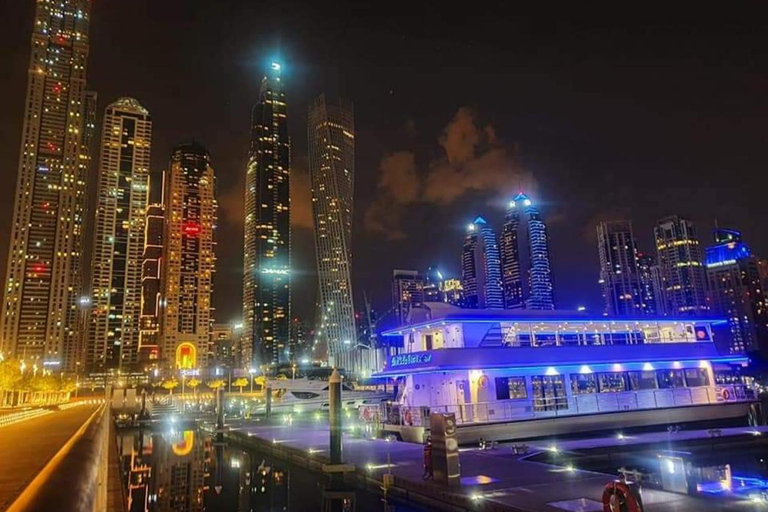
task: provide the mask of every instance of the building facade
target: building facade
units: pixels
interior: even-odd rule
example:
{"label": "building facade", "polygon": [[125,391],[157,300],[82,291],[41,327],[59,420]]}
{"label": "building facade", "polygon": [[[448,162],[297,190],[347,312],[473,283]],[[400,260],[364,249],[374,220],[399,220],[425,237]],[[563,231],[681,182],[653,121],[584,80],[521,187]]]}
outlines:
{"label": "building facade", "polygon": [[[549,310],[554,309],[554,288],[552,276],[548,235],[546,226],[538,210],[527,195],[520,193],[508,204],[500,244],[500,251],[503,280],[504,309],[517,309],[521,308]],[[527,289],[525,289],[522,278],[523,265],[519,248],[520,211],[526,216],[528,251]]]}
{"label": "building facade", "polygon": [[525,300],[523,286],[518,234],[520,219],[519,209],[517,205],[517,200],[513,200],[509,204],[505,214],[505,218],[499,243],[501,259],[504,300],[504,309],[520,309],[525,307]]}
{"label": "building facade", "polygon": [[141,281],[142,287],[140,327],[139,340],[139,360],[141,364],[150,365],[158,362],[160,354],[160,328],[163,308],[162,293],[162,260],[165,219],[164,205],[161,197],[160,203],[153,203],[148,206],[145,225],[144,240],[144,245]]}
{"label": "building facade", "polygon": [[257,367],[261,365],[278,365],[291,359],[289,343],[290,335],[291,266],[290,239],[290,144],[288,133],[286,99],[284,84],[281,78],[281,65],[274,63],[262,81],[259,100],[252,109],[251,138],[246,176],[244,246],[243,318],[244,325],[241,350],[242,363]]}
{"label": "building facade", "polygon": [[408,323],[410,313],[412,309],[422,307],[424,300],[424,292],[423,294],[424,281],[423,277],[417,270],[407,270],[397,269],[393,271],[392,292],[392,305],[395,322],[399,325]]}
{"label": "building facade", "polygon": [[92,371],[102,371],[106,369],[133,369],[138,365],[140,329],[142,285],[142,269],[145,235],[145,217],[147,213],[152,125],[150,114],[136,99],[123,97],[106,108],[102,129],[98,192],[95,216],[91,279],[91,310],[87,346],[87,367]]}
{"label": "building facade", "polygon": [[708,284],[709,302],[713,313],[724,316],[729,322],[731,336],[727,350],[731,354],[759,353],[765,358],[768,354],[768,305],[760,274],[758,258],[752,254],[750,248],[742,241],[741,232],[734,230],[720,229],[714,232],[715,244],[706,248],[705,264]]}
{"label": "building facade", "polygon": [[356,342],[355,315],[352,292],[351,273],[352,223],[355,167],[355,139],[354,112],[352,103],[346,100],[328,101],[321,95],[309,106],[308,119],[309,162],[312,189],[312,205],[320,303],[323,314],[320,329],[327,345],[330,364],[350,368],[350,359],[346,356]]}
{"label": "building facade", "polygon": [[181,369],[193,369],[205,366],[210,337],[213,278],[215,270],[215,230],[217,214],[217,206],[215,198],[215,178],[208,151],[196,142],[178,145],[171,156],[170,169],[166,177],[165,206],[165,226],[162,265],[163,286],[162,299],[164,303],[160,337],[162,346],[160,355],[166,367]]}
{"label": "building facade", "polygon": [[654,230],[660,279],[659,295],[664,302],[659,311],[669,315],[700,315],[707,312],[705,274],[701,247],[697,238],[694,222],[679,216],[670,216],[659,221]]}
{"label": "building facade", "polygon": [[637,259],[637,265],[641,291],[642,306],[645,313],[649,315],[654,315],[660,313],[657,306],[659,302],[657,289],[658,285],[659,277],[658,267],[653,256],[648,254],[638,252]]}
{"label": "building facade", "polygon": [[636,244],[631,222],[627,221],[614,221],[610,222],[601,222],[597,227],[597,238],[600,267],[600,280],[605,308],[605,314],[611,316],[635,316],[645,314],[643,290],[641,285]]}
{"label": "building facade", "polygon": [[86,92],[86,73],[89,42],[90,0],[37,1],[33,27],[21,143],[6,275],[0,347],[5,353],[41,362],[51,367],[73,371],[81,361],[78,353],[78,300],[83,291],[83,238],[87,192],[89,145],[94,132],[95,94]]}
{"label": "building facade", "polygon": [[504,305],[504,300],[502,284],[502,275],[499,248],[495,233],[483,217],[478,217],[469,225],[465,241],[462,256],[462,284],[466,306],[470,308],[487,309],[502,309]]}

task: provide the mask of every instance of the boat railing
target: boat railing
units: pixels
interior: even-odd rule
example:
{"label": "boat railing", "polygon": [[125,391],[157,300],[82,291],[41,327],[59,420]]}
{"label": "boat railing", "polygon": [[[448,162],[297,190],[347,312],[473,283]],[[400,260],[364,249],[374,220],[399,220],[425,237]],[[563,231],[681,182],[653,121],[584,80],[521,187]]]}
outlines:
{"label": "boat railing", "polygon": [[385,423],[406,426],[428,426],[430,412],[454,413],[458,424],[470,424],[537,419],[614,412],[622,412],[690,406],[710,405],[754,400],[754,394],[742,384],[730,386],[658,389],[605,393],[595,393],[564,396],[538,397],[534,399],[511,399],[452,405],[428,406],[409,406],[388,403],[381,405],[380,417]]}

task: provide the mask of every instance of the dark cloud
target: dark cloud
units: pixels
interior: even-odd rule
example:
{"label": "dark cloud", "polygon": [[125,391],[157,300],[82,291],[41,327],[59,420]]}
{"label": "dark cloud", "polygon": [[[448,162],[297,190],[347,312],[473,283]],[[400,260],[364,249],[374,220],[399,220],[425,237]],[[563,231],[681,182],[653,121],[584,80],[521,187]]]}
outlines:
{"label": "dark cloud", "polygon": [[400,227],[404,208],[414,203],[445,205],[453,203],[469,192],[491,193],[495,196],[510,194],[520,187],[530,191],[535,185],[531,175],[522,169],[516,161],[514,147],[504,144],[497,136],[493,126],[481,125],[470,108],[462,106],[444,129],[437,141],[442,150],[441,155],[422,170],[418,169],[414,151],[401,151],[388,154],[381,160],[379,186],[381,193],[365,213],[365,226],[369,231],[382,233],[392,239],[399,239],[405,236]]}

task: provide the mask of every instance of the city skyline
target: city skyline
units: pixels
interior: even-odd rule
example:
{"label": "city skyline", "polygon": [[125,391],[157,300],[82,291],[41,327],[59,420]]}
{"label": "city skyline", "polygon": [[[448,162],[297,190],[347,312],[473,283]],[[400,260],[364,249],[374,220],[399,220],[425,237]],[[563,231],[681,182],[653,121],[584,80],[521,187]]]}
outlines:
{"label": "city skyline", "polygon": [[[379,309],[389,301],[389,285],[385,277],[394,267],[424,268],[435,260],[447,273],[458,275],[459,264],[452,252],[434,243],[428,255],[414,255],[413,260],[388,262],[377,256],[373,242],[381,244],[396,254],[420,235],[441,240],[462,240],[464,224],[471,219],[471,212],[487,210],[481,205],[500,198],[498,194],[482,190],[462,196],[460,209],[455,202],[446,206],[414,203],[409,221],[400,226],[407,234],[406,242],[382,239],[380,235],[373,236],[364,225],[363,214],[379,189],[381,157],[405,147],[420,153],[434,147],[444,147],[435,142],[448,127],[456,126],[451,120],[459,105],[477,103],[475,126],[492,126],[500,137],[508,141],[520,141],[522,162],[534,169],[543,211],[548,220],[553,242],[553,268],[558,277],[558,301],[564,308],[584,304],[596,311],[602,306],[599,288],[593,284],[598,267],[594,252],[593,235],[583,234],[581,230],[594,232],[595,220],[607,216],[633,218],[641,247],[651,247],[649,229],[660,216],[675,213],[692,216],[703,232],[713,225],[715,217],[725,224],[743,229],[758,254],[765,254],[765,243],[757,229],[760,212],[752,215],[755,220],[749,220],[746,206],[715,200],[720,194],[714,183],[721,178],[713,169],[732,168],[734,173],[747,172],[742,165],[724,166],[729,154],[722,145],[712,145],[707,149],[712,165],[693,159],[690,164],[679,165],[679,155],[692,152],[684,149],[692,143],[686,134],[692,132],[683,130],[683,140],[675,137],[675,145],[680,147],[674,150],[659,140],[653,139],[648,155],[655,155],[636,166],[648,168],[652,162],[667,172],[648,170],[642,180],[649,185],[637,184],[632,176],[633,164],[615,165],[617,160],[623,160],[625,154],[634,154],[631,144],[623,141],[618,142],[595,126],[595,122],[583,118],[587,131],[602,139],[601,150],[606,150],[597,169],[628,168],[629,177],[614,181],[610,187],[614,192],[611,197],[605,198],[605,188],[596,185],[594,192],[572,194],[573,182],[567,177],[571,174],[582,175],[579,169],[593,166],[594,158],[585,164],[586,157],[567,142],[559,144],[545,137],[532,136],[537,130],[522,130],[492,114],[488,101],[474,102],[474,97],[461,93],[461,87],[454,88],[427,101],[420,100],[417,108],[410,99],[401,103],[402,95],[426,98],[417,92],[422,90],[418,83],[408,84],[396,79],[388,88],[373,89],[355,72],[351,72],[349,57],[343,56],[341,62],[350,72],[344,74],[352,83],[343,86],[325,71],[317,70],[322,76],[314,78],[304,63],[308,59],[286,58],[287,67],[295,76],[290,91],[297,100],[291,103],[295,109],[293,118],[300,119],[309,101],[320,91],[333,92],[337,89],[348,89],[338,91],[356,100],[362,109],[359,114],[358,138],[363,146],[358,148],[359,168],[364,169],[358,182],[359,195],[356,200],[361,206],[353,227],[355,243],[360,245],[360,249],[353,248],[356,262],[361,262],[366,268],[358,273],[353,268],[353,281],[358,295],[367,290]],[[216,132],[216,123],[202,129],[200,122],[213,110],[202,101],[199,106],[207,113],[199,121],[189,122],[190,117],[185,114],[172,116],[184,98],[189,98],[189,92],[180,90],[181,97],[171,105],[164,102],[169,99],[167,80],[162,82],[157,92],[150,90],[150,85],[136,80],[126,80],[120,70],[120,85],[105,79],[105,73],[115,73],[116,65],[110,63],[107,54],[113,52],[108,44],[97,46],[92,52],[98,64],[90,66],[91,70],[98,69],[101,76],[96,77],[94,88],[99,91],[104,105],[125,94],[132,94],[153,112],[159,138],[153,158],[152,171],[164,168],[169,145],[190,135],[196,135],[211,147],[219,170],[219,158],[225,163],[220,194],[225,205],[235,196],[241,195],[242,185],[236,182],[240,167],[231,163],[242,159],[242,150],[235,150],[237,146],[242,148],[243,136],[238,133],[247,123],[239,113],[232,117],[232,112],[239,112],[250,102],[241,100],[252,94],[264,64],[279,45],[263,41],[258,44],[242,45],[242,51],[257,51],[256,60],[250,55],[244,68],[236,62],[242,55],[220,64],[234,69],[237,78],[230,101],[231,106],[223,109],[227,122],[223,125],[219,116],[219,128],[225,125],[224,134],[234,142],[225,144]],[[218,322],[237,319],[238,301],[237,281],[238,253],[243,249],[236,247],[223,247],[222,251],[227,275],[217,275],[221,288],[228,293],[216,293]],[[312,236],[305,225],[296,229],[297,258],[294,266],[297,270],[297,280],[308,295],[314,297],[314,258],[312,254]],[[516,112],[509,119],[530,120],[539,119],[547,129],[562,134],[569,133],[564,124],[558,124],[559,117],[549,114],[543,118],[531,118],[532,114],[517,102],[505,102],[504,111]],[[28,31],[31,25],[30,8],[13,7],[28,23],[18,30],[14,26],[4,37],[28,59]],[[129,14],[117,6],[107,9],[97,3],[94,7],[99,13],[99,22],[96,26],[101,32],[101,41],[106,41],[102,32],[108,28],[120,31],[115,21]],[[531,94],[531,84],[537,81],[528,77],[515,77],[524,85],[517,85],[518,97],[524,97],[535,105],[543,99],[551,100],[553,92],[551,86],[538,94]],[[695,169],[697,174],[695,201],[674,192],[675,186]],[[227,213],[238,209],[223,207],[221,228],[227,239],[237,239],[239,221]],[[654,115],[619,105],[619,111],[629,116],[625,118],[646,127],[653,125]],[[4,132],[11,140],[19,140],[19,114],[22,110],[12,102],[11,107],[17,110],[16,121],[3,121]],[[151,66],[153,56],[140,45],[134,49],[125,49],[134,55],[123,64],[129,68],[136,66],[135,60],[138,55],[146,57]],[[295,152],[300,156],[307,153],[303,148],[303,125],[291,128],[293,136],[299,146]],[[650,190],[663,174],[670,174],[671,181],[665,179],[660,199],[650,195]],[[663,113],[669,102],[661,97],[639,95]],[[410,119],[414,121],[416,135],[412,142],[403,141],[403,133],[410,137],[406,128]],[[504,206],[499,206],[494,214],[487,215],[492,224],[501,226],[499,217]],[[380,142],[371,143],[373,126],[385,135]],[[285,55],[289,57],[291,52],[296,53],[301,43],[297,41],[286,46]],[[444,225],[427,224],[426,220],[435,215],[445,219]],[[744,194],[731,194],[740,197],[753,198],[751,203],[756,205],[753,192],[744,188]],[[312,317],[312,304],[299,314],[305,318]],[[542,158],[542,147],[545,152],[554,151],[556,156],[550,159]],[[382,110],[391,111],[391,120],[376,114]],[[518,177],[510,176],[509,187],[517,187]],[[659,162],[664,154],[671,155],[670,164]],[[27,33],[22,45],[18,41],[19,30]],[[592,210],[575,203],[578,196],[578,203],[597,205]],[[687,126],[681,120],[673,121],[678,129]],[[599,102],[588,102],[585,107],[600,107]],[[8,167],[15,167],[14,159],[18,156],[11,155]],[[719,133],[733,147],[734,142],[727,135]],[[572,268],[591,269],[582,273],[572,272]],[[4,220],[6,228],[10,223],[10,218],[6,212]],[[0,236],[7,238],[9,231],[1,229]],[[602,87],[608,90],[616,84],[609,82]],[[621,125],[619,131],[622,136],[629,135]],[[556,170],[564,167],[571,170],[563,174]],[[577,83],[583,83],[584,77],[576,76]],[[627,195],[627,188],[634,189],[635,194]],[[393,71],[391,61],[384,70]],[[376,101],[380,92],[385,101]],[[737,104],[731,112],[738,112],[740,108]],[[439,78],[421,81],[427,84]],[[601,114],[596,117],[602,121],[606,117]],[[753,167],[759,159],[747,164]],[[599,169],[588,176],[599,175]],[[567,104],[571,100],[567,96],[563,101]],[[211,66],[210,62],[204,59],[205,66]],[[210,94],[207,90],[202,92],[204,96]],[[228,130],[236,136],[230,138]],[[543,67],[552,62],[551,57]],[[584,192],[577,185],[576,191]],[[746,150],[746,154],[758,155]],[[564,217],[568,219],[567,224],[562,221]],[[574,200],[566,196],[574,195]],[[681,79],[677,74],[673,78]],[[564,177],[563,183],[557,183]],[[670,91],[671,96],[678,98]],[[591,181],[590,186],[597,182]]]}

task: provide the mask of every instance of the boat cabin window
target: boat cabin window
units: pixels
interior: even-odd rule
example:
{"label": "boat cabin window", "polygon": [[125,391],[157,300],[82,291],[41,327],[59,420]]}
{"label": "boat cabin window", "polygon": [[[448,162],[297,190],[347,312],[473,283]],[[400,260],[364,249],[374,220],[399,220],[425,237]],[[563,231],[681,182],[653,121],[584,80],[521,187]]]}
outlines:
{"label": "boat cabin window", "polygon": [[607,373],[598,373],[599,388],[601,393],[623,392],[627,390],[627,385],[624,372],[611,372]]}
{"label": "boat cabin window", "polygon": [[582,394],[597,393],[597,380],[595,374],[570,374],[571,382],[571,387],[573,395]]}
{"label": "boat cabin window", "polygon": [[512,377],[500,377],[495,379],[496,385],[497,400],[508,399],[525,399],[528,397],[526,385],[525,377],[521,376],[516,376]]}
{"label": "boat cabin window", "polygon": [[707,370],[702,368],[693,368],[684,370],[686,382],[688,387],[694,387],[707,386],[710,384]]}
{"label": "boat cabin window", "polygon": [[658,370],[657,375],[660,389],[665,389],[685,387],[685,382],[682,370]]}
{"label": "boat cabin window", "polygon": [[568,408],[568,404],[563,377],[562,375],[540,375],[531,377],[534,406],[534,411],[544,411],[566,409]]}
{"label": "boat cabin window", "polygon": [[310,399],[315,398],[320,396],[320,394],[318,393],[302,391],[291,391],[291,392],[296,398],[303,399]]}
{"label": "boat cabin window", "polygon": [[658,385],[656,378],[656,373],[653,371],[632,371],[628,372],[631,389],[634,391],[657,389]]}
{"label": "boat cabin window", "polygon": [[741,377],[733,372],[728,370],[724,371],[715,371],[715,383],[718,385],[722,385],[741,384]]}
{"label": "boat cabin window", "polygon": [[433,349],[433,335],[429,334],[428,334],[424,336],[425,341],[426,349],[424,349],[428,351]]}

